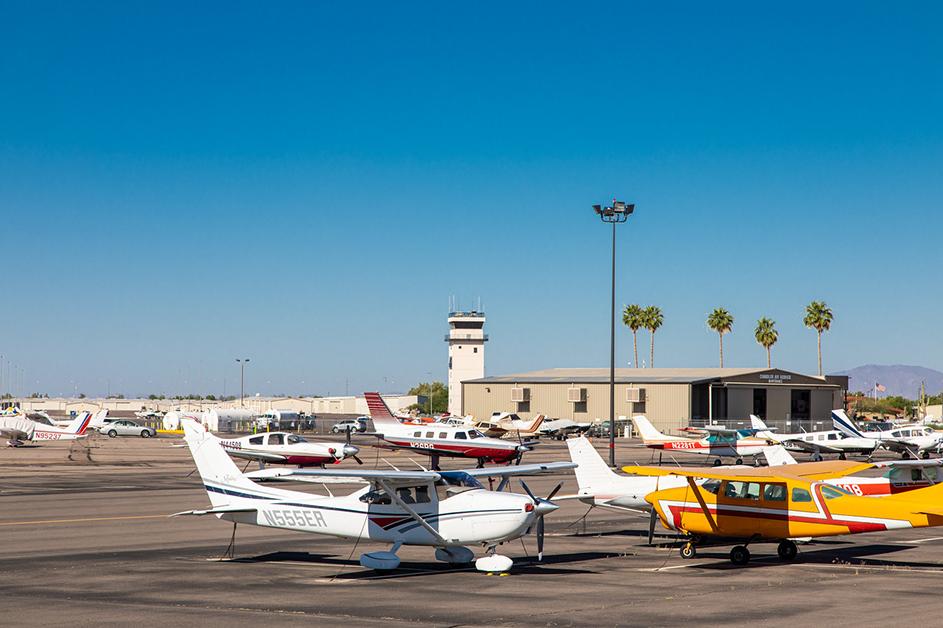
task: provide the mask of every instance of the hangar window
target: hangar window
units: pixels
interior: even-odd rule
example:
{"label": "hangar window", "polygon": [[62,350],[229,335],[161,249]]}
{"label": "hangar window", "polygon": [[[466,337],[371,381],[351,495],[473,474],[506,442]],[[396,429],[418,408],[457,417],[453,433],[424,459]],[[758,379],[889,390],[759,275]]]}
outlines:
{"label": "hangar window", "polygon": [[802,488],[793,488],[792,493],[792,502],[811,502],[812,500],[810,493],[806,490]]}

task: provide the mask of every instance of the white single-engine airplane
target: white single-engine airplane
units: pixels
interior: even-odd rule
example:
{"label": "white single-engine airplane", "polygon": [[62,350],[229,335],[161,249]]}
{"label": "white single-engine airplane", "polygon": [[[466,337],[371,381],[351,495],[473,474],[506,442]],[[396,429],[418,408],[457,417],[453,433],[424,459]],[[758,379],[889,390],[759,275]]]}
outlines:
{"label": "white single-engine airplane", "polygon": [[[437,560],[456,564],[473,562],[475,554],[466,546],[479,545],[486,548],[486,555],[474,562],[480,571],[501,572],[508,570],[514,562],[494,552],[499,544],[519,538],[535,527],[539,559],[543,551],[543,517],[559,507],[550,501],[562,484],[557,486],[546,499],[536,498],[522,481],[527,495],[502,492],[510,477],[557,472],[574,468],[575,464],[564,462],[443,472],[327,469],[266,469],[269,478],[314,481],[343,478],[368,482],[368,486],[345,496],[325,496],[258,485],[240,472],[215,438],[211,438],[202,426],[191,420],[183,419],[186,440],[212,505],[210,509],[181,512],[176,515],[213,515],[234,523],[233,534],[237,523],[320,534],[349,539],[391,543],[391,550],[366,553],[360,556],[361,566],[382,570],[398,568],[400,560],[396,553],[403,544],[434,547]],[[485,490],[476,478],[499,475],[502,479],[497,491]]]}
{"label": "white single-engine airplane", "polygon": [[666,435],[657,430],[644,416],[639,415],[632,417],[633,426],[640,435],[646,447],[661,451],[680,451],[717,457],[714,465],[721,465],[721,458],[728,457],[736,458],[736,464],[741,466],[744,456],[753,456],[755,460],[770,444],[767,439],[755,437],[757,430],[751,429],[730,429],[719,426],[712,426],[696,429],[710,433],[707,437],[697,439]]}
{"label": "white single-engine airplane", "polygon": [[258,461],[263,469],[265,463],[296,465],[300,467],[330,464],[338,464],[348,457],[354,458],[360,465],[364,463],[356,456],[360,449],[353,445],[344,443],[307,441],[304,437],[286,432],[268,432],[231,439],[218,439],[221,445],[231,456],[253,461]]}
{"label": "white single-engine airplane", "polygon": [[756,435],[782,445],[788,450],[812,453],[812,461],[821,461],[824,454],[838,454],[840,459],[844,460],[847,454],[861,454],[870,457],[877,446],[877,442],[873,439],[868,438],[848,437],[837,430],[796,433],[775,433],[757,416],[751,414],[751,423],[753,428],[758,430]]}
{"label": "white single-engine airplane", "polygon": [[873,442],[875,447],[880,446],[891,451],[901,454],[902,458],[907,459],[912,455],[915,457],[920,456],[925,459],[929,459],[931,450],[940,451],[943,436],[926,427],[918,426],[905,426],[877,432],[861,432],[842,409],[832,411],[833,426],[849,438],[855,438]]}
{"label": "white single-engine airplane", "polygon": [[8,436],[7,446],[16,447],[23,445],[25,441],[35,442],[40,441],[73,440],[86,437],[86,432],[92,420],[92,413],[85,412],[77,415],[66,427],[60,427],[37,422],[29,419],[22,415],[8,415],[0,417],[0,434]]}
{"label": "white single-engine airplane", "polygon": [[520,462],[522,454],[530,450],[533,443],[517,442],[496,438],[489,438],[473,427],[456,425],[452,423],[437,423],[409,424],[400,422],[392,413],[380,395],[375,392],[363,393],[376,431],[375,435],[382,441],[380,446],[398,449],[405,449],[430,456],[432,470],[438,469],[439,458],[445,456],[477,459],[479,468],[486,462],[503,463]]}

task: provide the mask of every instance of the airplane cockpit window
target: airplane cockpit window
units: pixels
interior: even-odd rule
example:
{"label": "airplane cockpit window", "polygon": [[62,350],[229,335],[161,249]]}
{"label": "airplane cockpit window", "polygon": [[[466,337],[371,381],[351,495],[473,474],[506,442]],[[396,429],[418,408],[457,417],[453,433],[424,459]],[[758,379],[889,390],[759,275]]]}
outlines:
{"label": "airplane cockpit window", "polygon": [[280,445],[284,444],[284,435],[279,433],[274,433],[269,435],[268,445]]}
{"label": "airplane cockpit window", "polygon": [[289,444],[303,443],[307,442],[305,438],[294,434],[290,434],[287,438],[288,445]]}
{"label": "airplane cockpit window", "polygon": [[264,437],[262,436],[257,436],[249,439],[249,443],[255,445],[262,445]]}
{"label": "airplane cockpit window", "polygon": [[765,501],[785,501],[787,495],[786,484],[765,484],[763,494]]}
{"label": "airplane cockpit window", "polygon": [[837,440],[839,439],[839,435],[835,433],[829,433],[828,436],[828,440]]}
{"label": "airplane cockpit window", "polygon": [[436,487],[439,499],[444,499],[450,496],[470,490],[484,488],[476,478],[458,470],[454,472],[440,472],[440,479],[436,483]]}
{"label": "airplane cockpit window", "polygon": [[811,502],[812,500],[811,495],[806,489],[800,488],[792,488],[792,502]]}
{"label": "airplane cockpit window", "polygon": [[470,438],[472,439],[484,437],[484,434],[477,430],[470,430],[468,433]]}
{"label": "airplane cockpit window", "polygon": [[835,486],[822,486],[822,495],[828,500],[834,499],[840,497],[852,494],[845,490]]}
{"label": "airplane cockpit window", "polygon": [[899,430],[898,430],[891,433],[893,437],[900,437],[902,436],[902,432]]}
{"label": "airplane cockpit window", "polygon": [[705,491],[716,495],[718,492],[721,484],[719,480],[709,480],[704,482],[700,487]]}
{"label": "airplane cockpit window", "polygon": [[389,505],[393,502],[390,497],[383,490],[378,488],[379,489],[372,490],[362,495],[359,499],[363,502],[368,504],[383,505]]}
{"label": "airplane cockpit window", "polygon": [[455,433],[455,438],[458,439],[463,439],[461,440],[467,439],[467,434],[464,432],[459,431]]}

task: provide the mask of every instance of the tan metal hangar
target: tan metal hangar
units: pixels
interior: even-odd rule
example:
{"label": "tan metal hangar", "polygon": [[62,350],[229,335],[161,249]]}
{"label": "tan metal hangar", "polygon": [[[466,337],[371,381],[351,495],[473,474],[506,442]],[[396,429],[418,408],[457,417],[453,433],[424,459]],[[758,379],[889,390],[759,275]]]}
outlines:
{"label": "tan metal hangar", "polygon": [[[838,376],[817,377],[778,369],[752,368],[617,368],[615,382],[616,416],[630,417],[634,414],[644,414],[659,430],[671,429],[708,422],[749,421],[749,414],[756,414],[774,426],[796,430],[816,423],[829,422],[831,409],[842,408],[849,378]],[[609,368],[555,368],[462,381],[463,414],[486,418],[496,411],[515,412],[525,419],[541,413],[553,418],[565,418],[580,422],[592,422],[609,417]]]}

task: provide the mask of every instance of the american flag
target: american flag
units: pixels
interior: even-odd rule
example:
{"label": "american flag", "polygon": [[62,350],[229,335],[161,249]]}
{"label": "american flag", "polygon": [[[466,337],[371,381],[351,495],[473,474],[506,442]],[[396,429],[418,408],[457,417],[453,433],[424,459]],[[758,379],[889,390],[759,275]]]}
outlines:
{"label": "american flag", "polygon": [[879,392],[885,392],[887,387],[881,384],[877,383],[875,385],[875,390]]}

